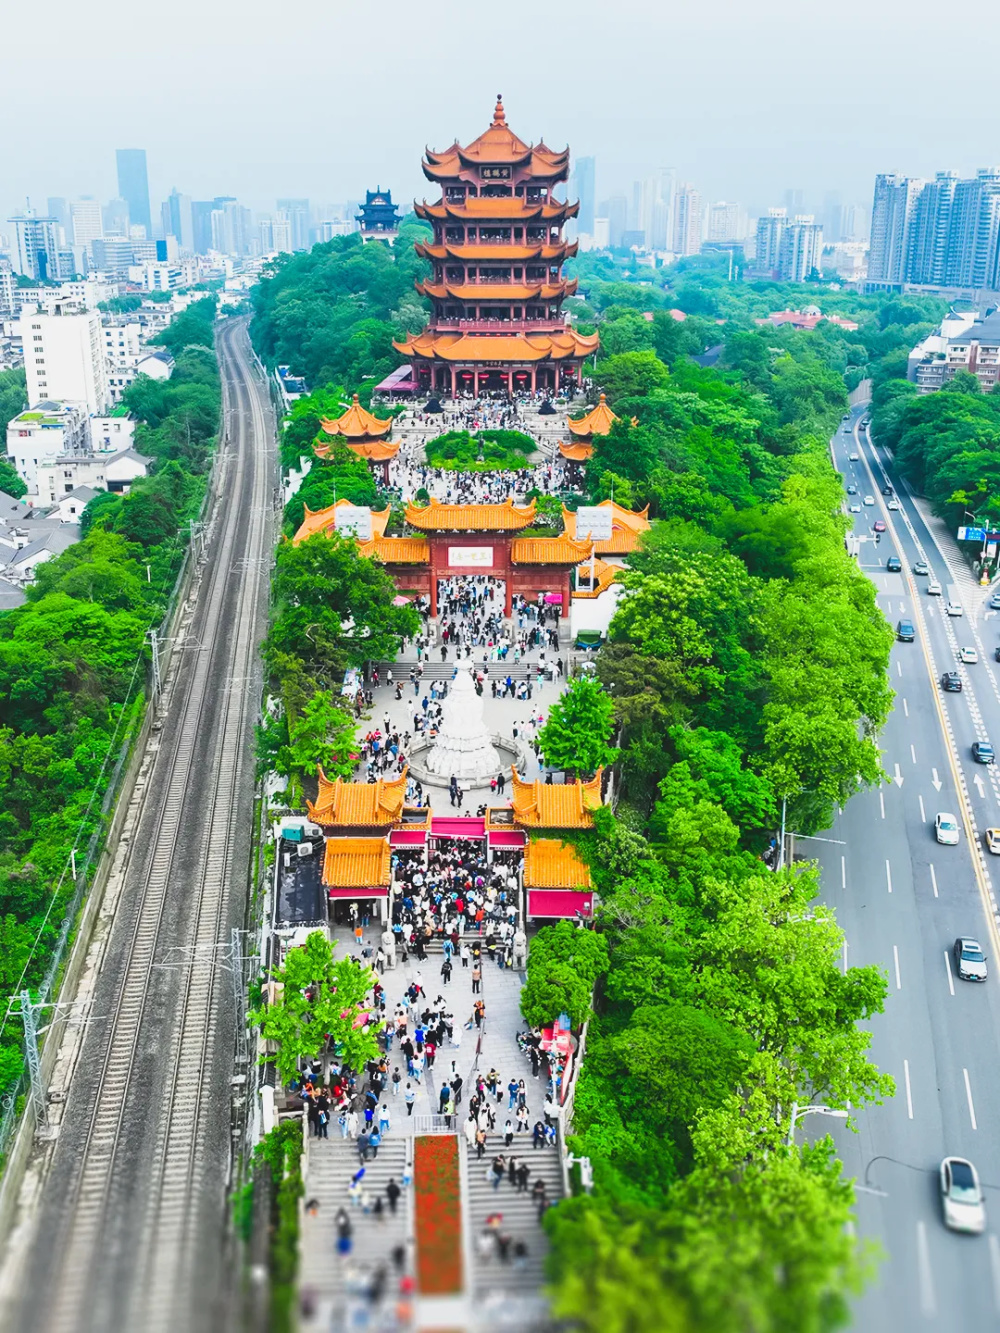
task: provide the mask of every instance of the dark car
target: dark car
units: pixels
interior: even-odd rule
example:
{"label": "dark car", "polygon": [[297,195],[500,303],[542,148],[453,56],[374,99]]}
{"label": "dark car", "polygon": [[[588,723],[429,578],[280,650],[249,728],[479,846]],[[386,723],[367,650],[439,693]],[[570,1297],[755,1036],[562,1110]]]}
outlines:
{"label": "dark car", "polygon": [[953,951],[956,969],[959,979],[985,982],[987,977],[986,958],[978,941],[970,937],[959,937],[954,942]]}
{"label": "dark car", "polygon": [[880,519],[874,522],[873,529],[876,533],[884,533],[886,530],[886,523]]}
{"label": "dark car", "polygon": [[849,484],[846,489],[848,495],[853,495],[858,493],[858,487],[853,484]]}
{"label": "dark car", "polygon": [[890,485],[886,485],[881,488],[881,493],[885,496],[893,496],[893,487]]}
{"label": "dark car", "polygon": [[906,620],[900,620],[897,624],[896,630],[897,640],[904,642],[913,642],[915,639],[915,632],[912,623]]}
{"label": "dark car", "polygon": [[1000,647],[995,648],[994,656],[996,661],[1000,663]]}
{"label": "dark car", "polygon": [[941,678],[941,686],[945,692],[961,692],[963,688],[961,677],[957,672],[944,672]]}
{"label": "dark car", "polygon": [[901,572],[901,559],[897,556],[892,556],[887,559],[886,566],[887,572]]}
{"label": "dark car", "polygon": [[995,759],[995,754],[993,746],[990,742],[977,740],[971,747],[972,757],[976,762],[986,764],[993,763]]}

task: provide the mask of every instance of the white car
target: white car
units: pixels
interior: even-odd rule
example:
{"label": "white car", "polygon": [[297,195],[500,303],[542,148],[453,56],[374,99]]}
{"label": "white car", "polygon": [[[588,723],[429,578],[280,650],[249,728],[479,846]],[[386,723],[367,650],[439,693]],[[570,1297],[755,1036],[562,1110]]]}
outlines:
{"label": "white car", "polygon": [[849,507],[850,513],[862,513],[862,508],[860,504],[853,504]]}
{"label": "white car", "polygon": [[959,652],[960,661],[966,664],[977,664],[979,660],[977,650],[971,647],[962,647]]}
{"label": "white car", "polygon": [[984,838],[987,849],[991,854],[1000,855],[1000,828],[990,827],[985,830]]}
{"label": "white car", "polygon": [[950,616],[958,617],[963,615],[963,609],[960,603],[950,601],[945,604],[946,613]]}
{"label": "white car", "polygon": [[866,495],[863,502],[866,507],[874,505],[874,498],[870,495]]}
{"label": "white car", "polygon": [[940,1166],[940,1182],[944,1224],[951,1230],[973,1234],[980,1234],[985,1230],[986,1214],[983,1193],[975,1167],[968,1160],[957,1157],[945,1157]]}
{"label": "white car", "polygon": [[854,462],[859,461],[859,456],[856,452],[852,452],[849,456],[849,461]]}
{"label": "white car", "polygon": [[887,509],[890,511],[898,511],[901,509],[901,505],[897,499],[890,499],[887,504]]}
{"label": "white car", "polygon": [[936,840],[939,844],[953,846],[959,844],[959,825],[955,815],[947,812],[939,812],[935,819],[935,832]]}
{"label": "white car", "polygon": [[937,580],[931,580],[928,584],[926,589],[927,595],[942,596],[942,586]]}

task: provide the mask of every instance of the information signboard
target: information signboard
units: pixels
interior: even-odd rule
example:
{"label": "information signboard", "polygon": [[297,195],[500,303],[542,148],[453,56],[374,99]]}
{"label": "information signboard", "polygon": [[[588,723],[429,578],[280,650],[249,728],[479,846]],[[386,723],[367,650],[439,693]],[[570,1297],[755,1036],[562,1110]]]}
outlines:
{"label": "information signboard", "polygon": [[354,536],[361,540],[370,540],[372,536],[372,518],[370,508],[359,506],[344,505],[337,508],[335,512],[335,531],[347,535]]}
{"label": "information signboard", "polygon": [[613,516],[610,507],[594,506],[582,506],[576,512],[576,540],[590,539],[596,542],[608,541],[612,538]]}

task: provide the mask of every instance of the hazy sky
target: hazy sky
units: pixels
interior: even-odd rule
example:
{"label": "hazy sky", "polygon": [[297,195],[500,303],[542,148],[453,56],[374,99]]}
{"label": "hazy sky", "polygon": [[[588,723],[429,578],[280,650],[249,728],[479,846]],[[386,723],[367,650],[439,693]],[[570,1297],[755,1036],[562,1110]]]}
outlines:
{"label": "hazy sky", "polygon": [[[1000,36],[998,10],[973,0],[956,20],[963,36],[949,36],[941,0],[847,0],[823,7],[805,0],[697,3],[690,0],[568,0],[554,5],[535,0],[378,0],[365,4],[207,0],[87,0],[51,0],[42,8],[7,3],[0,11],[0,49],[5,50],[0,151],[0,219],[29,196],[42,209],[48,195],[115,195],[114,149],[146,147],[154,212],[173,184],[196,199],[231,193],[258,210],[272,208],[276,195],[300,195],[324,202],[358,197],[366,186],[389,186],[402,201],[434,193],[418,169],[421,150],[475,137],[489,122],[495,94],[502,90],[510,124],[522,137],[596,156],[599,199],[662,167],[673,167],[712,198],[738,199],[753,211],[779,201],[786,187],[803,188],[810,205],[835,190],[847,201],[869,201],[875,171],[898,169],[917,176],[947,167],[968,170],[1000,160],[995,80],[965,72],[990,69]],[[956,64],[971,40],[976,59]]]}

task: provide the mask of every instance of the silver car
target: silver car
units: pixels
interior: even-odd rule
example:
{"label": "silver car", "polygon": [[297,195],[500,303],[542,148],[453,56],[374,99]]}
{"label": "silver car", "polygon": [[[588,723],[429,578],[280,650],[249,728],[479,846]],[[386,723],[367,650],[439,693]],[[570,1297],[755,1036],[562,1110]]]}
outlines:
{"label": "silver car", "polygon": [[985,982],[987,978],[987,960],[978,940],[971,937],[959,937],[954,941],[953,952],[955,968],[960,979],[976,982]]}
{"label": "silver car", "polygon": [[940,1183],[944,1224],[951,1230],[971,1234],[982,1234],[986,1224],[986,1213],[983,1193],[975,1167],[968,1160],[958,1157],[946,1157],[940,1165]]}

